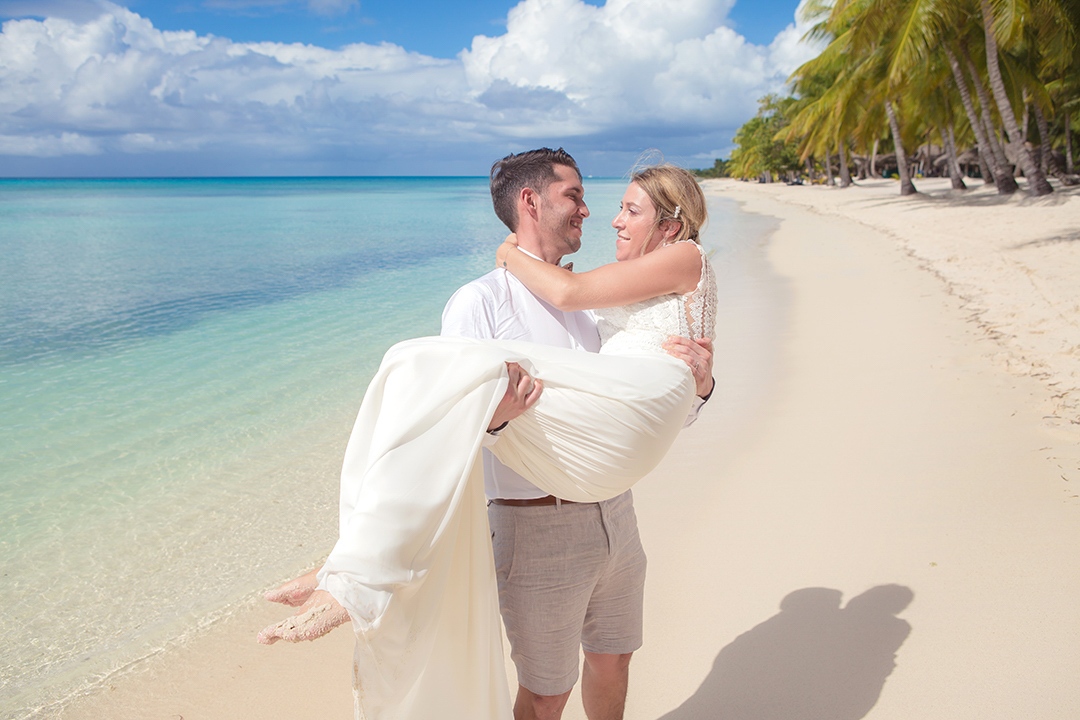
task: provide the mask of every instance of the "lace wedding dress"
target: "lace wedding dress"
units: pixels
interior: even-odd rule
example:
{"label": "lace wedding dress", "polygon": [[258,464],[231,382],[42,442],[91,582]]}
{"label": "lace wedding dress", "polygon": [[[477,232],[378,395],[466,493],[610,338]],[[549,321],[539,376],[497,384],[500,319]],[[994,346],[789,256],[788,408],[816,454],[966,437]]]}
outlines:
{"label": "lace wedding dress", "polygon": [[599,501],[622,493],[659,463],[683,426],[696,390],[688,366],[665,353],[660,345],[668,336],[713,337],[717,294],[713,272],[702,250],[702,274],[696,290],[684,296],[670,295],[598,312],[602,349],[596,354],[520,342],[434,337],[406,341],[391,348],[367,391],[345,453],[341,482],[339,539],[319,576],[320,583],[349,611],[357,637],[354,686],[357,718],[511,720],[512,712],[501,641],[501,624],[479,453],[491,418],[507,387],[506,361],[515,361],[545,384],[539,403],[508,425],[491,449],[500,460],[553,495],[573,501]]}

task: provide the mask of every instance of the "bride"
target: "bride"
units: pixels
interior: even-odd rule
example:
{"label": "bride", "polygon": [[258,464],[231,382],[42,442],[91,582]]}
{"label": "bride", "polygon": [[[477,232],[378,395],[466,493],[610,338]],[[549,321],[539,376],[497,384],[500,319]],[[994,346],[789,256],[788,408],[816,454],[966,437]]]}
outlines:
{"label": "bride", "polygon": [[491,441],[486,431],[508,384],[508,365],[519,365],[544,385],[538,401],[505,428],[490,449],[502,462],[557,498],[591,503],[621,494],[660,462],[682,426],[698,389],[688,366],[665,352],[664,343],[671,334],[694,339],[713,338],[716,295],[714,275],[697,236],[706,218],[704,195],[690,172],[665,164],[633,174],[614,225],[618,230],[616,262],[579,275],[536,259],[517,248],[513,234],[498,250],[497,261],[535,294],[562,310],[596,309],[602,346],[598,354],[512,341],[484,341],[443,337],[409,340],[390,348],[366,393],[345,454],[341,482],[339,539],[314,583],[310,575],[281,587],[267,598],[302,607],[298,614],[262,631],[259,642],[313,639],[351,619],[356,636],[355,691],[358,718],[511,718],[479,450]]}

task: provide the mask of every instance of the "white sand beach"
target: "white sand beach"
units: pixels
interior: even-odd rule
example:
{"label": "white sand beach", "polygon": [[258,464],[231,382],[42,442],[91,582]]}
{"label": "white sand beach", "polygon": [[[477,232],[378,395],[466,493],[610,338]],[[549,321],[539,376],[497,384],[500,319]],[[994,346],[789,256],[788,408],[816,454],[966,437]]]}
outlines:
{"label": "white sand beach", "polygon": [[[1056,720],[1080,716],[1080,614],[1080,303],[1080,188],[1042,198],[1000,198],[984,187],[954,195],[945,181],[915,181],[923,195],[901,199],[893,181],[873,181],[846,189],[708,181],[705,190],[779,221],[762,259],[745,278],[724,276],[716,369],[718,390],[697,424],[685,431],[665,462],[634,490],[648,562],[645,643],[632,662],[629,720],[843,718]],[[351,634],[344,628],[311,645],[259,647],[254,634],[282,611],[258,600],[254,587],[251,607],[65,710],[63,718],[224,720],[351,717]],[[575,692],[564,718],[585,718]]]}
{"label": "white sand beach", "polygon": [[712,182],[709,191],[737,199],[748,210],[783,218],[767,249],[772,269],[791,302],[776,339],[779,353],[770,400],[736,435],[722,403],[686,433],[664,467],[668,479],[690,489],[673,492],[658,478],[641,484],[637,504],[650,560],[646,645],[634,660],[629,718],[898,718],[1075,717],[1080,710],[1080,691],[1070,679],[1080,673],[1080,622],[1074,609],[1080,582],[1080,474],[1076,460],[1078,432],[1070,391],[1080,379],[1065,347],[1077,345],[1080,194],[1074,192],[1035,202],[1017,196],[1004,202],[983,190],[952,199],[945,184],[923,181],[924,197],[900,198],[893,181],[846,189]]}

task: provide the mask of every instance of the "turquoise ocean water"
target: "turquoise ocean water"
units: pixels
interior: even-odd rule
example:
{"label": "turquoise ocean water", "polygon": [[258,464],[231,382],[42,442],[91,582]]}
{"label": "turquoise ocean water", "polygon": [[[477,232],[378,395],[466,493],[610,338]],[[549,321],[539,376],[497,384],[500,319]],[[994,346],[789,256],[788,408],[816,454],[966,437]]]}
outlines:
{"label": "turquoise ocean water", "polygon": [[[493,250],[506,231],[492,214],[485,177],[312,179],[0,180],[0,607],[0,638],[0,717],[23,717],[56,704],[238,606],[259,590],[321,560],[335,538],[337,475],[348,434],[365,387],[385,350],[398,339],[438,333],[440,310],[454,289],[493,266]],[[594,216],[585,225],[584,249],[573,258],[579,271],[613,260],[614,234],[607,223],[617,211],[624,180],[586,180],[586,199]],[[711,205],[713,232],[736,221],[733,203]],[[712,240],[719,253],[731,251],[730,243]]]}

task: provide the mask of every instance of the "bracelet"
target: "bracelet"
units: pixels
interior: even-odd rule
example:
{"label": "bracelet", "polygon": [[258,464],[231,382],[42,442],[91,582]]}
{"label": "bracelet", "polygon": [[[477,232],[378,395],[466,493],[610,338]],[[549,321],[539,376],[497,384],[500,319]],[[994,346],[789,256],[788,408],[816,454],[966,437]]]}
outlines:
{"label": "bracelet", "polygon": [[497,427],[487,431],[488,433],[494,435],[500,432],[508,426],[509,422],[508,420]]}

